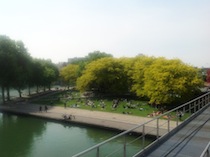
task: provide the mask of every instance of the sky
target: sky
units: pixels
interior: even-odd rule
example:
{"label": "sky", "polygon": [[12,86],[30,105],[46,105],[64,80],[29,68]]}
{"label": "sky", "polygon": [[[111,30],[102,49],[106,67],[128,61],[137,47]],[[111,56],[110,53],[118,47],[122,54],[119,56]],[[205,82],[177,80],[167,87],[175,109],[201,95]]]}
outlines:
{"label": "sky", "polygon": [[6,35],[15,40],[22,40],[32,57],[46,59],[50,59],[55,63],[66,61],[70,58],[87,56],[89,52],[98,51],[104,52],[111,54],[115,57],[134,57],[140,54],[157,57],[164,57],[168,59],[178,58],[190,65],[200,67],[210,67],[210,0],[0,0],[0,35]]}

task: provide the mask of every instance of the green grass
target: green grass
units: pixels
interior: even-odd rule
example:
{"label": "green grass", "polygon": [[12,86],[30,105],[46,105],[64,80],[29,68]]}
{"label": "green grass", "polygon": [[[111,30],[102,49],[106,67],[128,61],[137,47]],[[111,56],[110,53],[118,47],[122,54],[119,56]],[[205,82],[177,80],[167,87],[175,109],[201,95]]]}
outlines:
{"label": "green grass", "polygon": [[[150,106],[147,101],[143,101],[139,100],[131,99],[120,98],[119,105],[115,108],[111,107],[113,106],[113,100],[116,100],[116,98],[105,98],[107,97],[101,98],[80,98],[80,93],[75,91],[71,92],[66,92],[49,96],[44,97],[37,100],[34,100],[33,103],[45,105],[58,106],[65,107],[65,102],[67,107],[75,107],[75,104],[77,104],[76,108],[90,110],[95,111],[99,111],[116,113],[133,115],[147,117],[147,115],[153,113],[151,112],[156,111],[156,109]],[[129,108],[125,106],[129,106],[128,105],[130,101],[131,106],[135,106],[135,108]],[[105,106],[103,109],[101,105],[102,100],[104,102]],[[93,104],[95,105],[89,105],[91,104],[90,102],[87,106],[87,101],[95,103]]]}
{"label": "green grass", "polygon": [[[33,103],[38,104],[46,105],[57,106],[65,107],[65,103],[67,108],[68,107],[82,109],[94,111],[99,111],[116,113],[133,115],[137,116],[146,117],[150,114],[157,111],[157,109],[149,105],[147,101],[145,101],[134,99],[130,99],[120,98],[119,105],[115,108],[111,107],[113,106],[113,100],[116,100],[116,98],[105,97],[101,98],[91,97],[93,98],[81,98],[81,97],[80,93],[76,91],[72,91],[72,92],[67,91],[65,92],[48,96],[33,101]],[[170,114],[173,117],[172,120],[176,120],[176,112],[174,112]],[[182,118],[182,120],[186,119],[190,114],[186,112]],[[129,108],[125,106],[128,106],[129,102],[131,102],[130,104],[135,106],[135,108]],[[93,105],[87,105],[86,101],[92,102],[95,104]],[[101,105],[102,100],[104,102],[105,106],[103,109]],[[76,104],[78,105],[76,107],[75,103]]]}

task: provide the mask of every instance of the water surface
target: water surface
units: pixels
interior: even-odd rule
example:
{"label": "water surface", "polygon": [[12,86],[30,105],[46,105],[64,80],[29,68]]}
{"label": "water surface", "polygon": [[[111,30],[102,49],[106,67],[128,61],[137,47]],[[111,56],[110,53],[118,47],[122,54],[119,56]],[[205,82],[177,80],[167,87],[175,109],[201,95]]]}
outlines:
{"label": "water surface", "polygon": [[[119,133],[120,132],[98,128],[78,125],[74,124],[66,123],[59,123],[38,118],[27,116],[20,116],[4,113],[0,113],[0,156],[3,157],[69,157],[92,146],[109,138]],[[108,145],[109,148],[105,148],[104,151],[109,151],[110,148],[114,148],[122,145],[123,139],[119,139]],[[131,151],[140,149],[140,143],[138,142],[129,146]],[[131,140],[135,137],[133,136],[126,137]]]}

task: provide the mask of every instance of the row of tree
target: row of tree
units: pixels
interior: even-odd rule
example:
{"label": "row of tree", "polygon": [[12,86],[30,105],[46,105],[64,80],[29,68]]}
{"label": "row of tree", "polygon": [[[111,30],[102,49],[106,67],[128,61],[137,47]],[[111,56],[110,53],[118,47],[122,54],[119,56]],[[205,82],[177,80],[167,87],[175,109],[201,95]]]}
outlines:
{"label": "row of tree", "polygon": [[[168,104],[174,101],[179,99],[188,98],[198,92],[203,83],[201,74],[197,68],[191,66],[184,63],[178,59],[173,59],[169,60],[162,57],[158,58],[142,55],[132,58],[115,58],[107,54],[102,53],[103,55],[99,52],[93,52],[86,57],[70,64],[66,66],[61,69],[60,74],[63,79],[70,86],[76,86],[77,89],[83,92],[89,90],[102,93],[117,94],[125,94],[130,93],[134,94],[139,97],[145,97],[149,98],[151,104]],[[91,61],[89,56],[101,56],[99,57],[92,57]],[[83,64],[81,66],[81,60]]]}
{"label": "row of tree", "polygon": [[[150,57],[142,55],[132,58],[115,58],[111,55],[100,51],[95,51],[82,58],[76,58],[70,61],[70,64],[67,65],[60,70],[60,77],[65,82],[68,87],[72,86],[76,86],[76,88],[82,92],[91,90],[100,93],[107,93],[116,95],[123,94],[134,94],[139,97],[145,97],[149,98],[151,104],[166,104],[178,99],[186,98],[198,92],[203,83],[201,74],[198,69],[184,63],[178,59],[171,59],[171,60],[160,57],[161,58]],[[22,90],[28,87],[30,95],[30,87],[36,87],[38,93],[39,87],[50,88],[53,82],[59,79],[59,72],[57,67],[49,60],[35,59],[31,57],[24,45],[23,42],[13,40],[6,36],[0,36],[0,86],[2,90],[2,97],[3,101],[10,100],[10,94],[9,92],[11,88],[17,89],[21,98],[21,90]]]}
{"label": "row of tree", "polygon": [[59,73],[58,69],[55,64],[54,64],[49,60],[45,60],[32,58],[25,47],[23,42],[21,41],[17,41],[13,40],[6,36],[0,35],[0,84],[3,102],[7,101],[5,100],[10,100],[10,90],[11,88],[16,89],[19,93],[20,98],[21,96],[21,90],[22,90],[28,87],[29,89],[29,95],[30,93],[30,88],[33,87],[37,87],[37,92],[39,91],[39,87],[44,87],[44,91],[46,87],[50,88],[52,82],[53,82],[58,79]]}

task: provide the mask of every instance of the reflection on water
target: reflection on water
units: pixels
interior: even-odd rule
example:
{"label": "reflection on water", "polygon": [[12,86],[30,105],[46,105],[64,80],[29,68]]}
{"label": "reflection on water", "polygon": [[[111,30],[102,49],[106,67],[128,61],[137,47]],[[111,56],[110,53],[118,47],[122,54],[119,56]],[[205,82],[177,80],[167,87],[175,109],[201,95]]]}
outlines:
{"label": "reflection on water", "polygon": [[[0,157],[63,157],[69,157],[92,146],[109,138],[115,135],[120,132],[109,131],[102,129],[91,127],[75,125],[67,123],[58,123],[37,118],[25,116],[19,116],[8,114],[4,114],[0,113]],[[116,147],[123,142],[123,139],[118,139],[113,143],[109,144],[104,150],[109,151],[110,147]],[[130,149],[139,149],[139,142],[132,144]],[[133,139],[133,137],[129,135],[128,140]]]}
{"label": "reflection on water", "polygon": [[46,128],[44,124],[44,122],[40,122],[40,121],[35,119],[31,119],[30,121],[26,118],[22,117],[18,117],[13,115],[5,114],[1,114],[0,112],[0,156],[3,157],[25,157],[29,155],[30,153],[31,147],[33,143],[33,138],[41,135]]}

